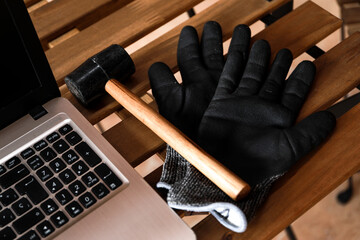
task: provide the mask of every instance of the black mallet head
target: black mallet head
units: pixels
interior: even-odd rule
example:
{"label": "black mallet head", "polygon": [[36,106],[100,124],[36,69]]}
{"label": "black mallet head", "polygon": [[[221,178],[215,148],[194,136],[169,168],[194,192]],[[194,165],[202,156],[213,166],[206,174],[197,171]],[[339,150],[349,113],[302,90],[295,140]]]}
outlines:
{"label": "black mallet head", "polygon": [[70,91],[79,101],[85,105],[89,104],[94,100],[105,93],[105,85],[109,79],[116,79],[120,81],[124,80],[132,75],[135,71],[135,67],[134,63],[129,55],[125,50],[125,49],[118,45],[112,45],[96,54],[88,59],[75,70],[65,77],[65,83]]}

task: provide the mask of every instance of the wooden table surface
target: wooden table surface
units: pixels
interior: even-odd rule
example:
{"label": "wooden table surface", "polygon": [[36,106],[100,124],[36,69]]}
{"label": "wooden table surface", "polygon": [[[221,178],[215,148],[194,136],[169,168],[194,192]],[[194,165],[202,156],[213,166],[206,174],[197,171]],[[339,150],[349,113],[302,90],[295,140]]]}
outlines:
{"label": "wooden table surface", "polygon": [[[64,77],[89,57],[114,43],[126,47],[183,13],[200,3],[200,0],[55,0],[47,2],[46,0],[24,0],[26,4],[63,97],[69,99],[91,123],[95,124],[114,113],[121,117],[122,121],[104,132],[103,136],[116,148],[134,168],[154,154],[164,155],[165,143],[146,127],[123,109],[109,96],[104,96],[93,108],[83,108],[69,92],[64,82]],[[275,184],[269,197],[244,234],[235,234],[221,226],[211,215],[193,227],[198,239],[250,239],[271,239],[345,180],[360,169],[360,162],[355,157],[360,150],[356,140],[360,134],[360,125],[355,119],[360,116],[360,106],[356,106],[338,120],[334,134],[321,146],[303,159]],[[177,72],[176,53],[177,42],[181,28],[186,25],[192,25],[201,33],[204,22],[211,20],[219,22],[222,27],[224,41],[230,38],[234,27],[239,24],[252,24],[289,1],[285,0],[219,0],[207,8],[131,54],[136,66],[136,72],[125,85],[139,96],[146,96],[150,105],[156,109],[156,105],[148,93],[150,88],[147,72],[150,65],[159,60],[169,65],[173,71]],[[301,119],[318,110],[326,109],[343,96],[360,84],[360,33],[356,33],[314,61],[317,68],[316,80],[298,119]],[[341,21],[312,2],[306,2],[253,37],[252,41],[263,38],[270,42],[273,57],[280,48],[287,48],[291,50],[295,58],[316,44],[341,26]],[[161,174],[161,166],[144,177],[147,182],[154,187]],[[184,212],[178,211],[182,217]]]}

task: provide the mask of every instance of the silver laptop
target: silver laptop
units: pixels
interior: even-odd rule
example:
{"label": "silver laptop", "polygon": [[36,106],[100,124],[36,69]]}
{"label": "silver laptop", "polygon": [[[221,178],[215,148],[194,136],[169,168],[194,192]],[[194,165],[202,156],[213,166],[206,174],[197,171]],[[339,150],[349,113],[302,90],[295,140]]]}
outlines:
{"label": "silver laptop", "polygon": [[126,161],[76,109],[72,104],[61,96],[25,6],[22,0],[0,0],[0,28],[1,32],[0,45],[1,62],[0,93],[0,240],[7,239],[93,239],[195,239],[194,234],[186,225],[133,169]]}

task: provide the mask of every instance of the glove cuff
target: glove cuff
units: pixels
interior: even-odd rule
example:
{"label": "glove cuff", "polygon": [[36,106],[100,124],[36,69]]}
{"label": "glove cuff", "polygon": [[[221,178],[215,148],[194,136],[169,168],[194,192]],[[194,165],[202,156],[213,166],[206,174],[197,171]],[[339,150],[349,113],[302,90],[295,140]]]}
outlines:
{"label": "glove cuff", "polygon": [[[164,176],[173,175],[172,177],[167,179],[167,182],[163,181],[158,183],[158,187],[162,185],[167,184],[169,191],[167,197],[168,205],[173,208],[190,211],[199,212],[209,212],[224,226],[235,232],[245,232],[247,224],[254,216],[258,208],[265,200],[274,181],[275,181],[284,174],[281,174],[268,178],[253,187],[251,191],[247,197],[236,202],[230,198],[214,184],[169,146],[167,157],[167,162],[181,162],[181,165],[174,165],[180,168],[178,172],[169,172]],[[177,176],[180,180],[176,181]]]}
{"label": "glove cuff", "polygon": [[167,144],[167,148],[165,161],[163,167],[162,174],[158,183],[157,182],[157,187],[160,188],[170,189],[174,183],[179,181],[184,178],[186,173],[187,167],[187,162],[181,155],[168,145]]}

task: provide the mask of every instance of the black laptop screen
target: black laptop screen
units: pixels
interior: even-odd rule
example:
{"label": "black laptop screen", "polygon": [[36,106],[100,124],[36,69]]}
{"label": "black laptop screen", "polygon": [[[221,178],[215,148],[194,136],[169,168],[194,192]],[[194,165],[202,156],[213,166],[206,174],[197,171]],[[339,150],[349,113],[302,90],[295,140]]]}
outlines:
{"label": "black laptop screen", "polygon": [[0,39],[0,45],[4,49],[1,52],[2,63],[0,66],[1,75],[0,76],[1,81],[0,96],[0,108],[3,108],[11,103],[24,96],[30,94],[33,90],[38,88],[41,86],[35,71],[25,49],[16,27],[8,11],[1,11],[0,20],[0,29],[7,34],[2,36]]}
{"label": "black laptop screen", "polygon": [[49,65],[23,0],[0,0],[0,56],[1,60],[0,67],[0,129],[10,124],[21,117],[27,114],[33,109],[60,95],[60,93]]}

